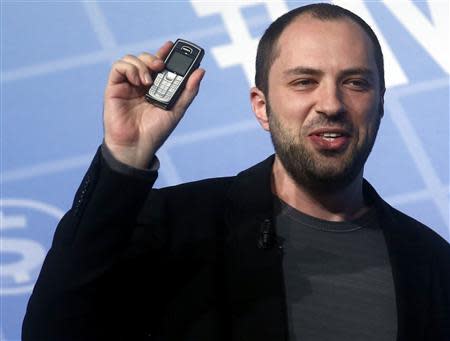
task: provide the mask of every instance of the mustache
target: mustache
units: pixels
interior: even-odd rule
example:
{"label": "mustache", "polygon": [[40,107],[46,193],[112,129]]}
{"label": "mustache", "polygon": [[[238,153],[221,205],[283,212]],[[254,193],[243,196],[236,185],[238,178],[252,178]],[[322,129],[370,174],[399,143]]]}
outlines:
{"label": "mustache", "polygon": [[354,128],[352,123],[345,118],[341,116],[330,117],[322,116],[317,116],[311,121],[303,127],[305,131],[310,131],[314,129],[325,128],[323,127],[330,128],[342,129],[348,132],[352,132]]}

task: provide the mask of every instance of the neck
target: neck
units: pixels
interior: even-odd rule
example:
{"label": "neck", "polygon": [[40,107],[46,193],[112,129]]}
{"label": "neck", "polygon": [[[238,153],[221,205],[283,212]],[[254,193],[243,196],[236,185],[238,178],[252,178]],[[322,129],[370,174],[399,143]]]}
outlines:
{"label": "neck", "polygon": [[320,219],[331,221],[349,221],[359,217],[366,212],[368,208],[364,202],[362,190],[363,172],[361,171],[359,175],[347,186],[338,190],[327,192],[314,192],[294,181],[285,169],[277,156],[273,166],[272,189],[273,193],[286,203],[304,213]]}

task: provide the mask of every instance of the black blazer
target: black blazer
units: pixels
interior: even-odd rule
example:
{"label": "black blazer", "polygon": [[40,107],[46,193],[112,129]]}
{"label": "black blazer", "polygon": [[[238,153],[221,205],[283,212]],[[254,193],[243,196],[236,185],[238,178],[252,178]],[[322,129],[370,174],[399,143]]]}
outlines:
{"label": "black blazer", "polygon": [[[111,170],[98,151],[75,197],[74,204],[58,225],[54,239],[29,302],[23,325],[23,340],[228,340],[287,340],[288,334],[281,254],[276,242],[261,246],[261,230],[271,226],[274,200],[270,185],[273,156],[234,177],[210,179],[151,191],[157,173],[149,177],[127,176]],[[398,340],[405,341],[423,340],[450,341],[450,245],[427,227],[390,207],[366,181],[364,187],[365,195],[372,200],[378,213],[390,256],[396,292],[398,317]]]}

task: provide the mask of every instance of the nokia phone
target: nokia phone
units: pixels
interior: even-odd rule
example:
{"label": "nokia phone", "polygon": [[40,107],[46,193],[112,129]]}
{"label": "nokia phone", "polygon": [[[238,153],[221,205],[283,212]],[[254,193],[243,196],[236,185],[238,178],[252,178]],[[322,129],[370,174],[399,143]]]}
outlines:
{"label": "nokia phone", "polygon": [[175,103],[180,95],[189,77],[194,70],[198,68],[205,52],[201,47],[188,41],[181,39],[177,39],[168,55],[164,61],[165,65],[165,69],[157,74],[151,86],[145,96],[149,102],[157,106],[166,110],[170,109]]}

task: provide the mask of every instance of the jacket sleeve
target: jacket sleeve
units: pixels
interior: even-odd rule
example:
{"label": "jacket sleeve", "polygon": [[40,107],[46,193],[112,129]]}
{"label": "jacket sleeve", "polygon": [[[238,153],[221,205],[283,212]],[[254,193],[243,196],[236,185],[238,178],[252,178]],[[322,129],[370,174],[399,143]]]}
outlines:
{"label": "jacket sleeve", "polygon": [[128,338],[134,333],[142,332],[140,324],[143,318],[136,318],[145,307],[139,308],[139,297],[146,282],[138,276],[143,266],[134,258],[141,252],[133,246],[137,227],[137,218],[146,201],[157,176],[157,172],[151,172],[150,176],[135,176],[118,172],[109,166],[99,148],[75,196],[73,205],[58,224],[51,247],[47,255],[27,307],[22,329],[22,340],[86,340],[123,339],[119,336],[126,331]]}
{"label": "jacket sleeve", "polygon": [[442,238],[438,236],[433,245],[433,255],[431,273],[431,288],[432,302],[429,313],[431,322],[428,328],[427,340],[436,340],[443,341],[450,340],[450,244]]}

